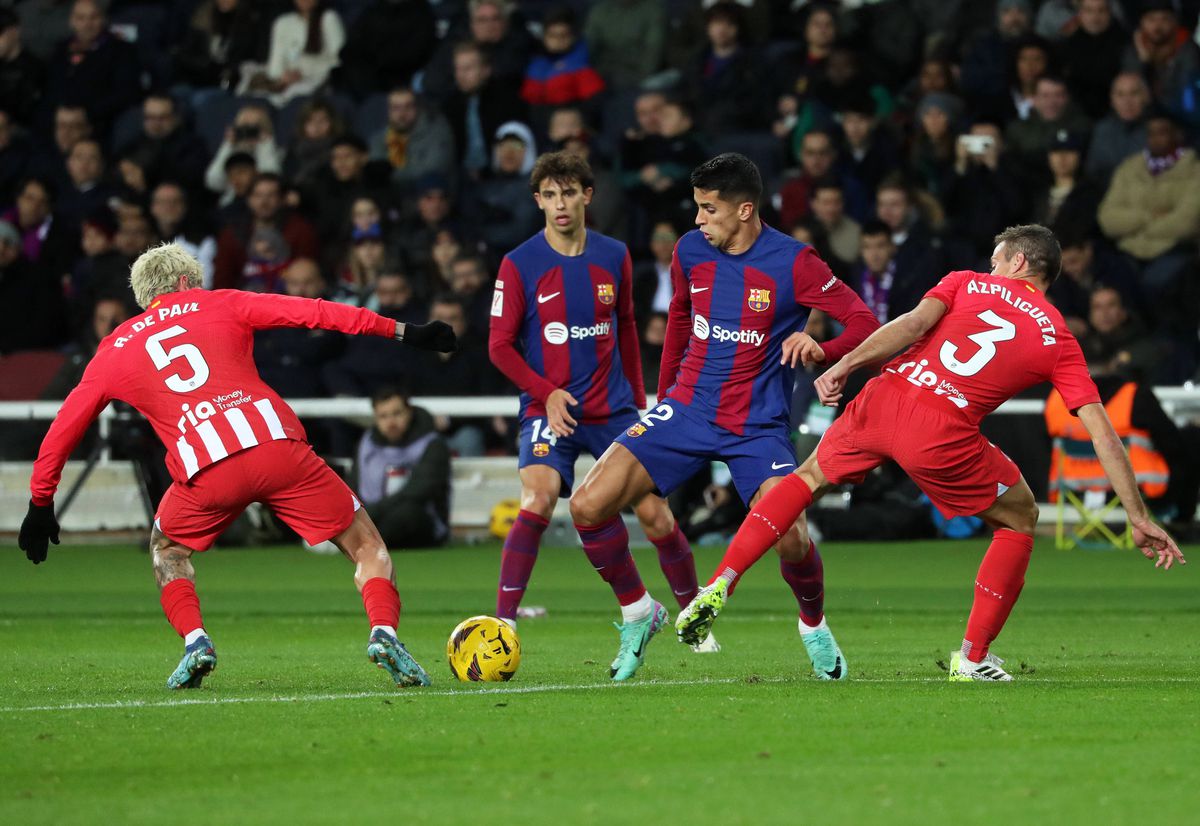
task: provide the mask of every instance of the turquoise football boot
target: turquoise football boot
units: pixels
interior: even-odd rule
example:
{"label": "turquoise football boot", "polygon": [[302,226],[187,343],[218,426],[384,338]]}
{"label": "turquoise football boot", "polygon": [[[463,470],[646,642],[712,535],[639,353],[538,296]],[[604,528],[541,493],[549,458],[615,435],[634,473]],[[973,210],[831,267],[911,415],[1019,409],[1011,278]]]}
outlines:
{"label": "turquoise football boot", "polygon": [[620,632],[620,646],[617,656],[611,664],[610,675],[614,681],[621,681],[631,678],[637,671],[644,661],[645,650],[649,642],[669,621],[669,614],[663,605],[655,601],[651,611],[645,619],[620,625],[613,623]]}
{"label": "turquoise football boot", "polygon": [[843,680],[847,678],[848,668],[846,660],[831,631],[826,627],[806,631],[806,626],[800,621],[798,625],[801,638],[811,661],[814,673],[821,680]]}
{"label": "turquoise football boot", "polygon": [[380,629],[376,629],[371,634],[367,650],[368,658],[392,677],[397,686],[405,687],[412,686],[427,686],[431,684],[430,678],[423,668],[412,657],[401,642],[395,637]]}
{"label": "turquoise football boot", "polygon": [[217,662],[215,650],[210,639],[206,636],[202,636],[186,647],[184,656],[177,667],[167,680],[167,687],[174,690],[199,688],[204,677],[215,669]]}

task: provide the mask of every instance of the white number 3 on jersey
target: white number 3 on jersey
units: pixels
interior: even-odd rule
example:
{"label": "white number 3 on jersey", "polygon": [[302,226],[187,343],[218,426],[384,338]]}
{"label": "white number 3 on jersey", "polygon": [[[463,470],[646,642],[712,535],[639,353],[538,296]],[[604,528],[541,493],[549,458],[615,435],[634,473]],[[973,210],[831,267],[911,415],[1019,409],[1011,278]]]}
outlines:
{"label": "white number 3 on jersey", "polygon": [[179,393],[187,393],[200,387],[206,383],[210,375],[210,370],[200,351],[195,345],[188,343],[179,343],[165,351],[162,342],[188,332],[183,326],[175,325],[146,338],[145,347],[157,370],[162,371],[177,359],[184,359],[193,374],[188,378],[184,378],[177,372],[166,377],[164,381],[169,390]]}
{"label": "white number 3 on jersey", "polygon": [[968,336],[969,340],[979,348],[975,354],[965,361],[960,361],[958,357],[959,347],[948,340],[942,344],[939,354],[943,365],[952,372],[961,376],[974,376],[996,356],[996,343],[1014,339],[1016,335],[1016,328],[1014,324],[988,309],[976,316],[992,328]]}

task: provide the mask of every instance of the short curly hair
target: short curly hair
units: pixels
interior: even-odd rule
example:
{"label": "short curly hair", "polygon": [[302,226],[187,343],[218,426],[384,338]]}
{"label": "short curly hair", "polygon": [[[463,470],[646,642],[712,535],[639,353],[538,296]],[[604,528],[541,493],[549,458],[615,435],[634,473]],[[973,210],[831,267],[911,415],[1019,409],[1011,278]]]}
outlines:
{"label": "short curly hair", "polygon": [[594,175],[586,159],[570,151],[562,150],[544,154],[537,159],[530,174],[529,185],[531,193],[538,193],[542,182],[548,179],[560,184],[577,181],[583,189],[593,188],[594,184]]}
{"label": "short curly hair", "polygon": [[131,268],[129,283],[139,306],[146,309],[157,296],[177,291],[180,276],[186,277],[188,288],[200,288],[203,282],[203,269],[199,260],[180,245],[173,242],[165,242],[148,249],[140,255]]}

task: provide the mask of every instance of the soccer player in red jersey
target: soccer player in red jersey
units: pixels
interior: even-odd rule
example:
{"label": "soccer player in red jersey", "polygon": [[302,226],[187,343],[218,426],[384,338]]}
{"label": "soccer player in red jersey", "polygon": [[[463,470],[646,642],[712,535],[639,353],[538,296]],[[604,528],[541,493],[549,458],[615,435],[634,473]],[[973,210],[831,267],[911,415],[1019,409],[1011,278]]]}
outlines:
{"label": "soccer player in red jersey", "polygon": [[[489,349],[492,361],[521,391],[519,462],[522,507],[503,545],[495,614],[513,627],[538,554],[540,540],[560,496],[571,494],[575,462],[582,451],[597,457],[626,429],[635,425],[646,402],[634,313],[630,254],[623,243],[586,228],[586,208],[592,197],[593,176],[586,160],[568,151],[541,155],[530,174],[531,193],[545,216],[545,228],[505,255],[493,295]],[[648,493],[632,501],[635,514],[658,554],[660,565],[680,606],[688,604],[698,591],[693,554],[664,499]],[[612,588],[622,608],[622,652],[628,648],[636,630],[654,620],[655,604],[637,575],[628,547],[595,554],[585,541],[589,559]],[[625,680],[637,669],[619,654],[609,670],[614,680]],[[719,650],[715,639],[707,638],[696,643],[698,653]]]}
{"label": "soccer player in red jersey", "polygon": [[778,538],[781,531],[832,485],[861,482],[868,472],[889,459],[896,461],[946,516],[976,514],[996,531],[976,577],[974,600],[961,650],[951,654],[951,680],[1010,681],[1001,661],[989,652],[1022,590],[1039,512],[1032,493],[1015,464],[979,432],[981,419],[1026,387],[1050,380],[1091,435],[1095,451],[1132,524],[1133,539],[1144,555],[1165,569],[1186,561],[1171,536],[1152,522],[1138,490],[1129,459],[1104,410],[1078,343],[1044,293],[1060,272],[1061,249],[1053,234],[1043,226],[1014,226],[996,236],[991,273],[951,272],[929,291],[915,309],[889,322],[815,381],[821,402],[835,407],[853,370],[885,359],[900,351],[848,406],[800,468],[760,500],[745,519],[711,581],[678,617],[676,627],[682,641],[707,633],[726,601],[729,588]]}
{"label": "soccer player in red jersey", "polygon": [[132,266],[130,281],[135,297],[145,311],[122,324],[102,342],[77,387],[64,402],[42,444],[32,475],[30,508],[20,530],[19,545],[35,565],[47,559],[48,542],[59,542],[53,499],[65,462],[92,422],[111,400],[123,401],[144,414],[167,449],[167,465],[174,482],[160,502],[152,530],[150,549],[163,610],[185,643],[185,655],[167,683],[170,688],[195,688],[216,665],[215,651],[203,624],[194,584],[193,552],[206,550],[250,502],[263,502],[311,545],[331,539],[356,566],[355,577],[371,626],[367,655],[400,685],[427,685],[430,679],[395,636],[401,607],[390,557],[377,529],[347,485],[315,455],[293,410],[259,378],[252,357],[254,330],[281,327],[302,327],[393,338],[416,347],[447,352],[455,349],[454,333],[442,322],[419,325],[399,323],[369,311],[320,300],[228,290],[203,291],[201,263],[179,246],[170,242],[146,251]]}

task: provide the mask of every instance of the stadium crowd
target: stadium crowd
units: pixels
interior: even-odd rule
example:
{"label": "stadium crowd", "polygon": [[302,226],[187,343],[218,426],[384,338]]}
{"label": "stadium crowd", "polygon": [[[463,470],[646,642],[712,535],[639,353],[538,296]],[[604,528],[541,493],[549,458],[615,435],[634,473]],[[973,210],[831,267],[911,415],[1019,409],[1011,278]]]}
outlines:
{"label": "stadium crowd", "polygon": [[[0,6],[0,354],[56,350],[63,364],[34,382],[35,393],[59,399],[70,389],[99,340],[135,310],[127,283],[130,261],[157,240],[178,240],[203,260],[207,286],[328,297],[405,321],[445,320],[462,343],[455,355],[401,352],[380,341],[296,329],[259,332],[254,355],[263,376],[284,398],[371,394],[396,384],[426,395],[509,393],[485,354],[491,286],[501,257],[543,225],[526,180],[537,153],[564,148],[587,156],[597,176],[589,222],[631,248],[646,384],[654,391],[670,294],[670,250],[695,215],[687,176],[695,165],[719,151],[739,151],[756,160],[767,183],[766,221],[812,244],[883,322],[908,310],[950,269],[986,269],[994,234],[1013,223],[1044,222],[1062,239],[1064,272],[1050,293],[1078,335],[1095,373],[1175,385],[1196,374],[1200,216],[1200,54],[1197,0],[844,0],[840,3],[768,0],[179,0],[25,0]],[[459,454],[512,448],[502,420],[483,426],[434,417]]]}

